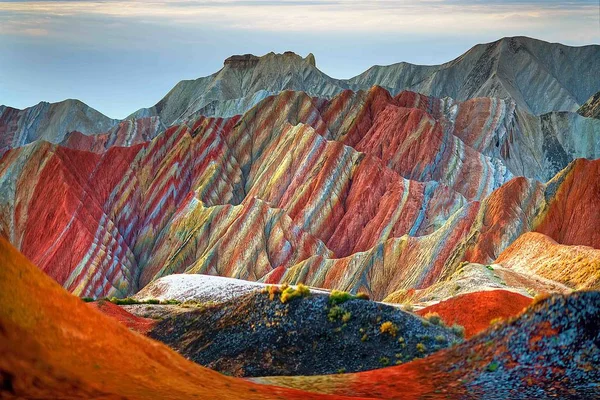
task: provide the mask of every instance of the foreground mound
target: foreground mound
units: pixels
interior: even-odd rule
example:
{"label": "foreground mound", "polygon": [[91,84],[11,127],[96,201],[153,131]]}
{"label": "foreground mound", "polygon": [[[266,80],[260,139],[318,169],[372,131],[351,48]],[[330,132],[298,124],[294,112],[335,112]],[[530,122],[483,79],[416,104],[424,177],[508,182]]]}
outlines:
{"label": "foreground mound", "polygon": [[438,314],[446,325],[458,324],[465,328],[465,337],[468,338],[487,329],[493,320],[504,319],[515,316],[522,312],[524,308],[531,304],[532,299],[521,294],[506,290],[495,290],[491,291],[473,292],[457,296],[422,309],[416,313],[423,316],[432,313]]}
{"label": "foreground mound", "polygon": [[104,314],[117,320],[130,329],[134,330],[143,334],[148,333],[156,323],[154,320],[137,316],[125,310],[117,305],[105,300],[100,300],[96,302],[89,303],[90,306],[98,310]]}
{"label": "foreground mound", "polygon": [[225,303],[212,305],[185,313],[177,313],[157,324],[148,335],[169,345],[188,358],[218,371],[238,376],[309,375],[360,371],[379,368],[412,360],[417,357],[422,357],[442,348],[459,339],[450,329],[436,325],[393,307],[366,300],[354,299],[345,299],[343,294],[322,295],[310,294],[289,300],[258,291]]}
{"label": "foreground mound", "polygon": [[570,295],[555,295],[535,304],[518,318],[508,323],[498,325],[489,331],[453,348],[401,366],[355,374],[326,377],[306,377],[294,378],[286,377],[260,378],[255,381],[291,387],[303,386],[319,392],[360,396],[365,395],[386,399],[454,398],[465,399],[545,399],[549,398],[572,399],[596,399],[600,397],[600,292],[577,292]]}
{"label": "foreground mound", "polygon": [[190,362],[161,344],[130,331],[126,327],[94,310],[79,299],[69,294],[21,255],[5,239],[0,238],[0,398],[47,399],[51,398],[156,399],[218,398],[223,399],[307,399],[324,397],[319,395],[262,386],[221,375]]}

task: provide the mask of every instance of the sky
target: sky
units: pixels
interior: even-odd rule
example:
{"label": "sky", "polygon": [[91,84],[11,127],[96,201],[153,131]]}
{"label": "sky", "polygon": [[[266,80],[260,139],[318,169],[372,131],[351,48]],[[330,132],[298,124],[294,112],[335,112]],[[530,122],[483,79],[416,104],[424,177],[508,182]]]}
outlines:
{"label": "sky", "polygon": [[553,0],[273,0],[194,0],[0,1],[0,103],[23,109],[43,101],[57,102],[68,98],[77,98],[112,118],[123,118],[139,108],[153,106],[180,80],[210,75],[222,67],[224,59],[233,54],[280,52],[291,50],[303,56],[311,52],[315,55],[318,68],[334,78],[350,78],[375,65],[385,65],[403,61],[419,64],[437,64],[452,60],[476,44],[493,41],[502,37],[522,35],[575,46],[600,43],[600,0],[557,1]]}

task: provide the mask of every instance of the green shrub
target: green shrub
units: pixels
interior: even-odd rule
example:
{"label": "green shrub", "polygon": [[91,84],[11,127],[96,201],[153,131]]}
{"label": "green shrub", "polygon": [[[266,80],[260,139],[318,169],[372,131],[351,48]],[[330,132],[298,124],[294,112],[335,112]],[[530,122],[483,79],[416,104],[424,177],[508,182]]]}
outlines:
{"label": "green shrub", "polygon": [[289,286],[284,289],[281,293],[280,299],[282,303],[286,303],[296,298],[300,298],[308,296],[311,293],[308,287],[302,284],[297,284],[296,288]]}
{"label": "green shrub", "polygon": [[487,366],[487,371],[491,372],[495,372],[498,368],[499,366],[498,362],[494,361]]}
{"label": "green shrub", "polygon": [[451,331],[456,335],[462,338],[464,338],[465,334],[465,329],[463,326],[456,324],[455,324],[451,327]]}
{"label": "green shrub", "polygon": [[398,327],[394,323],[390,321],[385,321],[387,322],[382,323],[380,327],[380,332],[383,334],[388,334],[393,337],[397,336],[398,331]]}
{"label": "green shrub", "polygon": [[426,350],[426,346],[422,343],[417,343],[416,347],[417,351],[422,352],[420,353],[424,353]]}
{"label": "green shrub", "polygon": [[494,268],[490,265],[486,265],[485,268],[491,271],[494,271]]}
{"label": "green shrub", "polygon": [[426,314],[425,314],[424,318],[430,322],[431,324],[436,325],[442,326],[444,325],[442,320],[439,314],[435,312],[430,312]]}
{"label": "green shrub", "polygon": [[334,306],[329,309],[328,316],[328,320],[331,322],[335,322],[339,319],[342,318],[345,313],[345,311],[342,307],[338,306]]}
{"label": "green shrub", "polygon": [[353,315],[349,312],[345,312],[342,316],[342,322],[346,323],[349,322],[352,316]]}
{"label": "green shrub", "polygon": [[379,361],[381,365],[386,366],[388,366],[390,363],[390,361],[388,357],[380,357]]}
{"label": "green shrub", "polygon": [[329,299],[330,304],[341,304],[345,302],[354,298],[354,296],[347,292],[336,290],[332,290],[330,294]]}
{"label": "green shrub", "polygon": [[359,292],[355,297],[356,299],[365,300],[370,300],[370,296],[366,293],[362,292]]}
{"label": "green shrub", "polygon": [[439,343],[444,343],[448,340],[447,339],[445,336],[441,335],[437,335],[435,338],[435,340]]}
{"label": "green shrub", "polygon": [[85,297],[81,298],[82,301],[87,302],[94,302],[95,300],[94,298],[88,297]]}
{"label": "green shrub", "polygon": [[369,339],[367,334],[365,333],[361,338],[361,342],[365,342],[369,340],[367,339]]}
{"label": "green shrub", "polygon": [[111,297],[109,301],[114,304],[119,305],[128,305],[139,304],[139,301],[129,297],[121,299],[115,297]]}

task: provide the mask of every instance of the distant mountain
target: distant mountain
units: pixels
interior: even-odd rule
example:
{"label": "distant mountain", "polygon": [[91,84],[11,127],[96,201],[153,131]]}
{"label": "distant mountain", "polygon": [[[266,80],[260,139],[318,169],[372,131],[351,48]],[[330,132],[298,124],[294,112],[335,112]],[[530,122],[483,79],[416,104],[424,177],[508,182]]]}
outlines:
{"label": "distant mountain", "polygon": [[448,96],[461,101],[477,97],[491,97],[514,100],[521,110],[537,115],[553,111],[575,111],[593,94],[600,89],[600,45],[573,47],[522,37],[510,37],[486,44],[477,45],[456,59],[445,64],[428,66],[400,63],[387,66],[375,66],[348,81],[331,78],[318,69],[313,54],[303,58],[291,52],[280,54],[270,53],[261,57],[251,55],[233,56],[225,60],[224,67],[216,73],[207,77],[179,82],[156,106],[138,111],[132,117],[157,116],[167,125],[200,115],[225,117],[243,113],[267,96],[287,89],[305,92],[311,96],[330,97],[345,89],[364,90],[376,85],[386,88],[394,95],[405,89],[439,97]]}
{"label": "distant mountain", "polygon": [[34,106],[21,110],[5,106],[0,106],[0,154],[10,148],[22,146],[37,140],[43,140],[53,143],[60,143],[70,131],[78,131],[84,134],[88,134],[107,131],[118,124],[118,120],[109,118],[78,100],[69,99],[61,102],[55,103],[42,102]]}
{"label": "distant mountain", "polygon": [[[302,91],[312,97],[331,98],[345,90],[367,90],[376,85],[384,87],[394,96],[404,89],[441,98],[448,97],[461,101],[479,97],[499,98],[515,103],[518,110],[529,114],[538,115],[554,111],[575,111],[600,89],[600,45],[573,47],[522,37],[513,37],[486,44],[477,45],[456,59],[442,65],[428,66],[400,63],[387,66],[375,66],[349,80],[335,79],[319,70],[312,54],[304,58],[290,51],[282,54],[269,53],[261,57],[249,54],[232,56],[225,60],[223,68],[210,76],[179,82],[165,97],[152,107],[138,110],[125,120],[158,117],[161,128],[196,120],[201,116],[230,117],[244,113],[267,97],[285,90]],[[67,100],[56,104],[42,103],[22,111],[0,105],[0,154],[10,148],[21,146],[36,140],[45,140],[54,143],[62,143],[67,132],[76,131],[87,135],[107,132],[120,121],[110,119],[77,100]],[[95,151],[113,144],[134,142],[117,138],[92,140]],[[142,136],[153,137],[156,133]]]}
{"label": "distant mountain", "polygon": [[572,47],[556,43],[550,43],[525,37],[509,37],[490,43],[477,45],[456,59],[447,63],[435,66],[422,66],[405,63],[400,63],[387,66],[376,66],[349,80],[350,84],[362,87],[377,84],[394,91],[407,89],[438,97],[449,96],[459,100],[465,100],[476,97],[512,98],[520,109],[537,115],[552,111],[574,111],[592,95],[600,89],[600,46],[595,45]]}
{"label": "distant mountain", "polygon": [[225,117],[240,114],[249,109],[266,97],[284,90],[294,90],[303,91],[312,96],[333,96],[349,86],[342,81],[331,78],[316,68],[314,55],[310,54],[304,59],[292,52],[286,52],[282,54],[269,53],[261,57],[249,54],[232,56],[225,60],[223,68],[214,74],[203,78],[181,81],[161,100],[153,107],[136,111],[131,117],[153,116],[158,115],[164,123],[168,125],[184,121],[194,115],[215,116]]}

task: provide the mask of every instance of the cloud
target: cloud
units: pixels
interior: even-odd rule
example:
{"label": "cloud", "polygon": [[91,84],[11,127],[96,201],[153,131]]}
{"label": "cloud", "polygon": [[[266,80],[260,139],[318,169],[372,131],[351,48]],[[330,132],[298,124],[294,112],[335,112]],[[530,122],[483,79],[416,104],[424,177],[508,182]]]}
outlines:
{"label": "cloud", "polygon": [[[586,0],[575,2],[520,0],[501,1],[497,0],[485,2],[473,0],[416,0],[402,1],[380,0],[340,0],[336,1],[302,0],[275,1],[271,0],[218,0],[206,1],[172,0],[152,1],[130,0],[106,0],[102,1],[15,1],[0,4],[0,13],[10,13],[25,22],[32,16],[56,18],[94,16],[117,19],[122,18],[139,19],[157,23],[182,24],[202,24],[219,28],[287,32],[346,32],[417,33],[434,32],[460,34],[472,32],[487,32],[509,28],[518,31],[531,31],[536,28],[543,29],[551,26],[562,31],[572,28],[589,32],[590,38],[597,34],[597,25],[583,26],[577,21],[586,20],[589,15],[598,16],[596,3]],[[36,26],[22,30],[24,35],[28,29],[45,29]]]}

